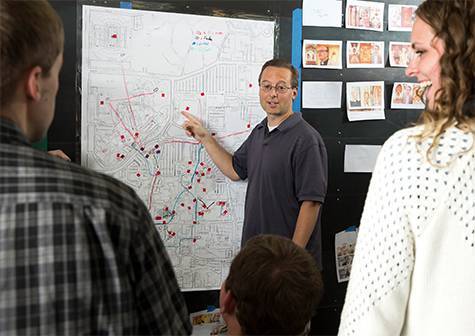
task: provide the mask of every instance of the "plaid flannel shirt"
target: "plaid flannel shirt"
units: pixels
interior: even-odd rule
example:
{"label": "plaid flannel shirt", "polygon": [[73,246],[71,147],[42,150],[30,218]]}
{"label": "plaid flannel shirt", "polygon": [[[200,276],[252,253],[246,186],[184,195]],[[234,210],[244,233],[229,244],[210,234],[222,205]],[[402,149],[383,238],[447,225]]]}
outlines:
{"label": "plaid flannel shirt", "polygon": [[167,253],[147,209],[132,189],[112,178],[50,156],[46,153],[33,149],[18,128],[10,121],[0,118],[0,333],[7,335],[24,334],[58,335],[77,334],[123,335],[132,334],[191,334],[191,328],[186,307]]}

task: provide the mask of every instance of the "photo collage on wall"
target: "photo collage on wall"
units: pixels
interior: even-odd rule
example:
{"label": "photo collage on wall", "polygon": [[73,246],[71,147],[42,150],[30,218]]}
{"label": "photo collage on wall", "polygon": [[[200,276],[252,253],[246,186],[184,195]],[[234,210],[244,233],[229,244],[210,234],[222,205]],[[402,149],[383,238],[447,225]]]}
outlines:
{"label": "photo collage on wall", "polygon": [[[384,68],[387,62],[390,67],[401,68],[407,68],[412,58],[416,56],[413,51],[409,41],[389,41],[388,50],[388,57],[385,57],[385,41],[381,40],[317,40],[304,39],[302,47],[302,62],[303,68],[331,69],[356,68]],[[346,87],[346,108],[349,121],[385,119],[384,110],[384,82],[347,82]],[[383,33],[385,27],[384,23],[385,3],[369,1],[348,0],[346,4],[344,24],[346,29],[369,30]],[[390,109],[423,109],[423,91],[417,83],[403,82],[393,82]],[[388,10],[387,31],[410,32],[414,21],[417,6],[394,4],[388,4]],[[313,7],[312,17],[325,17],[327,22],[333,22],[333,26],[338,27],[338,15],[341,15],[341,1],[329,1],[325,7],[319,6]],[[327,96],[321,93],[322,87],[332,88],[332,82],[321,82],[318,94],[321,99],[321,107],[339,105],[341,108],[341,96],[329,102],[327,97],[335,97],[329,91]],[[306,85],[302,93],[304,103],[311,100],[304,97],[317,93],[310,90],[317,85]],[[304,21],[305,25],[319,26],[318,22],[310,24],[311,20],[304,10]],[[304,8],[310,13],[311,0],[304,0]],[[319,102],[312,98],[311,108],[319,108]],[[303,104],[304,109],[311,106]]]}

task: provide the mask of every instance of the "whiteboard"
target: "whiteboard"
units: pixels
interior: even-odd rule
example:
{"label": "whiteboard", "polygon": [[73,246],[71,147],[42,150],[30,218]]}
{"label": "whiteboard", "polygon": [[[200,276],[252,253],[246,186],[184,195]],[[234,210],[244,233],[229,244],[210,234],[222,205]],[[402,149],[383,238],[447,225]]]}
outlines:
{"label": "whiteboard", "polygon": [[199,117],[218,140],[231,152],[237,149],[255,125],[266,116],[258,101],[258,74],[263,63],[273,57],[274,22],[87,6],[83,6],[81,146],[81,161],[84,166],[114,176],[134,189],[147,206],[171,258],[181,290],[218,289],[228,273],[230,262],[239,249],[243,222],[246,183],[226,179],[209,158],[202,145],[186,135],[181,127],[181,111],[187,111]]}

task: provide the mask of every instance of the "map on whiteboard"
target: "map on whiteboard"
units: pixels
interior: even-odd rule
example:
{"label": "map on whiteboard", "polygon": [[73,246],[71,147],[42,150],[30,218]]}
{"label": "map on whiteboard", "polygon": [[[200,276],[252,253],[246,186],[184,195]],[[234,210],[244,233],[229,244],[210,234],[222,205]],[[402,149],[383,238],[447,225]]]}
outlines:
{"label": "map on whiteboard", "polygon": [[240,247],[246,184],[233,182],[223,176],[210,159],[201,144],[186,135],[181,126],[184,120],[180,112],[187,111],[199,117],[218,140],[231,152],[237,149],[255,125],[265,117],[258,100],[258,74],[263,63],[273,57],[274,22],[87,6],[83,6],[81,159],[84,166],[112,175],[135,189],[148,208],[171,257],[182,290],[194,290],[218,288],[227,275],[230,263]]}

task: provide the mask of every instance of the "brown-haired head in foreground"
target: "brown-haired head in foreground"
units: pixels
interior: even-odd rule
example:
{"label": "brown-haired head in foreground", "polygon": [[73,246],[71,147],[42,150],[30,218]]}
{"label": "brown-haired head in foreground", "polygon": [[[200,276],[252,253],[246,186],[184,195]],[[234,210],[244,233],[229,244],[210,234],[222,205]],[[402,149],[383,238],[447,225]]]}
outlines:
{"label": "brown-haired head in foreground", "polygon": [[297,70],[292,64],[285,60],[281,59],[273,59],[264,63],[264,64],[261,69],[261,71],[258,78],[258,82],[260,83],[263,71],[268,67],[275,67],[288,69],[291,73],[291,83],[290,83],[292,88],[298,88],[298,72]]}
{"label": "brown-haired head in foreground", "polygon": [[473,125],[475,118],[475,0],[425,0],[416,11],[416,16],[429,25],[432,29],[436,37],[442,40],[444,47],[444,52],[440,59],[441,72],[440,77],[441,87],[437,95],[432,108],[426,107],[419,121],[425,125],[424,138],[431,134],[435,135],[435,145],[443,131],[455,122],[457,126],[463,129],[470,129],[473,133]]}
{"label": "brown-haired head in foreground", "polygon": [[232,262],[229,275],[225,283],[225,288],[230,291],[236,302],[236,314],[243,333],[247,335],[294,335],[301,334],[310,320],[321,298],[323,290],[323,284],[321,276],[314,259],[306,250],[296,245],[289,239],[280,236],[270,235],[260,235],[249,240]]}
{"label": "brown-haired head in foreground", "polygon": [[10,104],[17,86],[27,71],[35,66],[41,67],[43,76],[48,76],[51,68],[58,56],[63,51],[64,37],[63,26],[59,17],[47,0],[22,1],[14,0],[0,0],[0,109]]}

